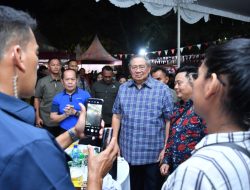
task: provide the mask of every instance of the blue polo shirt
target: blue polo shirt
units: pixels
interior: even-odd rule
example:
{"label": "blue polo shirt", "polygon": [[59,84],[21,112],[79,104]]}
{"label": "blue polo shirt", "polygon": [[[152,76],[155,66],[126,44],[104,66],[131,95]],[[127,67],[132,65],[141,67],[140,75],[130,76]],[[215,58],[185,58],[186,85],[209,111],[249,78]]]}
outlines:
{"label": "blue polo shirt", "polygon": [[[51,112],[56,112],[60,115],[64,113],[64,108],[65,108],[67,104],[73,105],[75,110],[80,111],[80,108],[79,103],[86,105],[87,100],[91,97],[89,93],[79,88],[77,88],[75,92],[72,94],[71,95],[67,94],[65,90],[64,90],[56,95],[53,100],[52,103]],[[73,127],[76,123],[78,119],[78,117],[72,115],[60,122],[60,127],[66,130],[67,130]]]}

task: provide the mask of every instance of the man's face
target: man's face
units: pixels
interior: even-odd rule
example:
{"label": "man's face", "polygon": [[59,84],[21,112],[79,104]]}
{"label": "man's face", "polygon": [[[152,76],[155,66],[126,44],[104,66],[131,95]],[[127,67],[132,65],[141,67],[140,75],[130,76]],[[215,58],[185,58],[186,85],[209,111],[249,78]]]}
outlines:
{"label": "man's face", "polygon": [[75,91],[77,85],[76,74],[74,71],[70,70],[65,70],[63,74],[64,76],[62,80],[64,87],[66,90],[66,92],[71,93]]}
{"label": "man's face", "polygon": [[191,98],[192,94],[192,87],[190,82],[187,76],[186,77],[186,72],[181,72],[177,74],[175,78],[175,83],[174,88],[176,92],[177,97],[185,101],[186,101]]}
{"label": "man's face", "polygon": [[59,60],[57,59],[54,59],[50,60],[50,61],[48,65],[48,68],[51,74],[59,74],[61,70],[61,65]]}
{"label": "man's face", "polygon": [[37,77],[37,73],[38,55],[38,46],[36,40],[32,31],[30,29],[30,34],[31,36],[26,48],[21,48],[21,54],[23,61],[24,66],[25,64],[25,72],[19,72],[18,75],[18,88],[19,96],[25,98],[25,97],[29,97],[33,95]]}
{"label": "man's face", "polygon": [[78,65],[76,61],[70,61],[68,67],[68,68],[76,71],[77,73],[78,69]]}
{"label": "man's face", "polygon": [[84,69],[80,69],[79,72],[80,78],[84,78],[85,76],[85,70]]}
{"label": "man's face", "polygon": [[97,79],[97,81],[101,81],[103,78],[102,74],[98,74]]}
{"label": "man's face", "polygon": [[103,70],[102,74],[103,80],[105,83],[110,84],[112,82],[113,72],[111,71]]}
{"label": "man's face", "polygon": [[152,76],[153,78],[162,82],[165,84],[167,84],[169,80],[169,76],[168,78],[165,73],[164,73],[160,70],[157,71],[153,73],[152,72]]}
{"label": "man's face", "polygon": [[130,71],[132,78],[137,84],[141,84],[145,81],[147,80],[151,67],[147,65],[145,59],[140,57],[136,57],[138,58],[135,58],[131,60]]}
{"label": "man's face", "polygon": [[123,77],[119,79],[119,83],[122,84],[126,82],[127,81],[126,78]]}

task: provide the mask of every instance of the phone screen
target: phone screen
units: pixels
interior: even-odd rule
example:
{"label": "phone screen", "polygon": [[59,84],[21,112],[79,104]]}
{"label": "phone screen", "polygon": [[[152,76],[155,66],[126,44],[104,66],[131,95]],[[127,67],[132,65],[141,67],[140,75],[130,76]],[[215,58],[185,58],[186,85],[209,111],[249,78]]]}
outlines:
{"label": "phone screen", "polygon": [[85,128],[85,134],[89,136],[99,136],[99,132],[102,116],[102,108],[103,100],[101,99],[90,98],[87,103],[87,112]]}
{"label": "phone screen", "polygon": [[89,126],[98,126],[99,128],[100,124],[101,118],[102,109],[102,105],[100,104],[93,104],[89,103],[88,105],[87,112],[87,116],[86,125]]}

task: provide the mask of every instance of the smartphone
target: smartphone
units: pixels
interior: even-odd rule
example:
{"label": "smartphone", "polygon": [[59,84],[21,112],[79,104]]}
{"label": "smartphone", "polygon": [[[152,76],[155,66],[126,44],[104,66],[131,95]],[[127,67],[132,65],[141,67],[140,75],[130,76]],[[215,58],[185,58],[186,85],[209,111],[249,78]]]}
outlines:
{"label": "smartphone", "polygon": [[84,131],[85,135],[94,137],[98,137],[99,136],[99,132],[101,123],[102,115],[102,107],[104,100],[102,99],[93,98],[89,98],[87,102],[87,113],[86,118],[85,129]]}
{"label": "smartphone", "polygon": [[106,149],[106,148],[109,144],[112,138],[113,131],[112,127],[106,127],[105,129],[104,127],[102,141],[102,145],[101,149],[102,151]]}

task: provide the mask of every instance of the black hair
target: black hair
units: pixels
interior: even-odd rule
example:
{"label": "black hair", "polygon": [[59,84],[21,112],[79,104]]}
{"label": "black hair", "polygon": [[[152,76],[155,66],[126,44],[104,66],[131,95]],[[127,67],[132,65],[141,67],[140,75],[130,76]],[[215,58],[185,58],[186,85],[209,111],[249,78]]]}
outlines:
{"label": "black hair", "polygon": [[64,75],[65,71],[69,71],[69,70],[74,72],[77,79],[77,72],[75,70],[71,69],[66,69],[62,72],[61,77],[61,79],[64,79]]}
{"label": "black hair", "polygon": [[165,76],[169,77],[169,72],[165,69],[162,67],[158,66],[155,66],[151,69],[150,73],[151,75],[156,72],[158,71],[162,71],[165,75]]}
{"label": "black hair", "polygon": [[186,77],[189,77],[191,74],[194,79],[198,78],[197,77],[198,69],[198,67],[192,66],[186,66],[188,65],[181,67],[176,71],[176,76],[178,73],[185,72],[186,72]]}
{"label": "black hair", "polygon": [[68,66],[70,63],[70,62],[74,62],[72,61],[77,62],[75,59],[70,59],[67,63]]}
{"label": "black hair", "polygon": [[48,64],[50,64],[52,60],[58,60],[61,66],[61,62],[60,59],[53,57],[54,58],[51,58],[48,60]]}
{"label": "black hair", "polygon": [[104,70],[108,71],[112,71],[113,73],[113,71],[112,67],[108,66],[104,66],[102,69],[102,73]]}
{"label": "black hair", "polygon": [[244,129],[244,130],[248,130],[250,126],[250,71],[250,39],[234,39],[218,46],[211,47],[206,51],[205,56],[204,64],[208,69],[206,78],[210,77],[212,73],[215,73],[222,84],[225,87],[226,91],[221,99],[222,109],[233,118],[234,122]]}
{"label": "black hair", "polygon": [[32,18],[29,14],[22,11],[19,11],[9,7],[5,6],[0,6],[0,55],[0,59],[1,59],[3,55],[5,50],[14,42],[19,45],[23,48],[25,49],[29,41],[31,36],[29,30],[33,30],[35,29],[37,24],[35,19]]}
{"label": "black hair", "polygon": [[127,81],[127,77],[125,75],[121,75],[117,77],[118,82],[121,78],[125,78]]}

